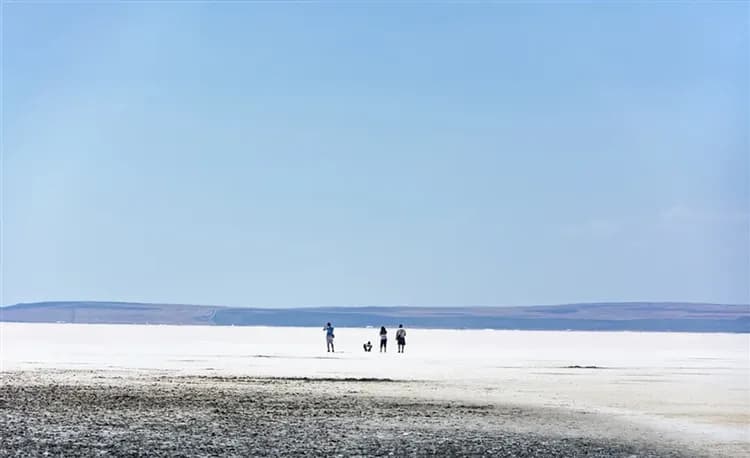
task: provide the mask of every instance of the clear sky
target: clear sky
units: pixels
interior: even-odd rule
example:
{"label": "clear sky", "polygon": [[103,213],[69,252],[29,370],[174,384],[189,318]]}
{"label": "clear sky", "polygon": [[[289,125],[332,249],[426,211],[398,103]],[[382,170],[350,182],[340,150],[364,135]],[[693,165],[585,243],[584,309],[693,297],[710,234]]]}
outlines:
{"label": "clear sky", "polygon": [[3,235],[2,304],[46,300],[116,300],[274,307],[316,305],[526,305],[584,301],[669,300],[750,303],[750,245],[748,5],[744,2],[667,2],[494,4],[162,3],[4,3],[3,8]]}

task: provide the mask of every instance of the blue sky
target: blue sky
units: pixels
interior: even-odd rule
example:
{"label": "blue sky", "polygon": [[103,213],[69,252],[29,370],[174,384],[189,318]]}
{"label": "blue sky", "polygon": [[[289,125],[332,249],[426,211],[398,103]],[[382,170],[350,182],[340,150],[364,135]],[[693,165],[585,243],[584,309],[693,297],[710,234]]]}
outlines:
{"label": "blue sky", "polygon": [[7,3],[3,5],[3,235],[2,304],[46,300],[120,300],[278,307],[312,305],[526,305],[584,301],[671,300],[750,303],[750,247],[748,7],[741,2],[711,3],[427,4],[163,3],[108,4]]}

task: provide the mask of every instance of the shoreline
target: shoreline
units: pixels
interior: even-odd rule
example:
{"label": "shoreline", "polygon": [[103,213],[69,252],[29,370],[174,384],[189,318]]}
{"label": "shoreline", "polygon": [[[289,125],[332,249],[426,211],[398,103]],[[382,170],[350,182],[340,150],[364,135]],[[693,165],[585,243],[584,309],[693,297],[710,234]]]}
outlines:
{"label": "shoreline", "polygon": [[[681,334],[710,335],[750,335],[750,328],[743,328],[739,330],[706,330],[657,328],[653,329],[645,328],[567,328],[523,327],[519,328],[511,327],[472,327],[430,326],[410,325],[409,330],[460,332],[470,331],[485,332],[507,332],[511,333],[528,332],[551,333],[632,334]],[[320,326],[308,324],[292,325],[257,324],[193,323],[175,323],[108,321],[75,322],[67,321],[36,321],[0,319],[0,326],[4,324],[13,325],[62,325],[85,326],[120,326],[149,327],[192,328],[239,328],[280,329],[313,329],[317,330]],[[371,325],[346,325],[336,326],[337,330],[345,329],[349,330],[364,329],[377,330],[377,326]],[[390,327],[394,327],[391,323]]]}

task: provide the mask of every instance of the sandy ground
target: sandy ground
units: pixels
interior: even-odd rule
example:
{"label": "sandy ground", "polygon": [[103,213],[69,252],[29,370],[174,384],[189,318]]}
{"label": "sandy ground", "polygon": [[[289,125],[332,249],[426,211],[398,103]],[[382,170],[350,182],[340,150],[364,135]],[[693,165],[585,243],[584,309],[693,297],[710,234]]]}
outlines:
{"label": "sandy ground", "polygon": [[324,350],[320,329],[46,325],[0,325],[0,329],[0,455],[206,455],[431,456],[750,456],[750,381],[748,335],[604,333],[543,333],[483,331],[409,331],[406,354],[364,354],[360,343],[376,331],[369,329],[337,329],[337,352],[331,355]]}
{"label": "sandy ground", "polygon": [[137,377],[94,372],[41,372],[6,373],[0,391],[0,456],[64,455],[274,456],[306,455],[323,456],[585,456],[608,457],[657,456],[701,456],[701,452],[651,432],[592,413],[497,404],[439,400],[413,395],[414,391],[429,388],[429,383],[375,380],[263,379],[240,377],[208,377],[141,375]]}

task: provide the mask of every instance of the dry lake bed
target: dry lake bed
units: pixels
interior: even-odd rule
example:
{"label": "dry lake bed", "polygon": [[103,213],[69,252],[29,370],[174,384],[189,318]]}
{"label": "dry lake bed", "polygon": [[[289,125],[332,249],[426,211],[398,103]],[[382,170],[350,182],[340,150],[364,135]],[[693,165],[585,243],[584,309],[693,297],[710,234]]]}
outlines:
{"label": "dry lake bed", "polygon": [[[314,328],[151,326],[0,323],[0,456],[138,456],[604,456],[748,456],[750,452],[750,335],[734,334],[407,330],[407,352],[398,355],[392,338],[387,353],[377,353],[377,329],[336,329],[336,353],[326,353],[323,329]],[[376,347],[366,354],[361,345],[369,339]]]}

